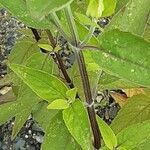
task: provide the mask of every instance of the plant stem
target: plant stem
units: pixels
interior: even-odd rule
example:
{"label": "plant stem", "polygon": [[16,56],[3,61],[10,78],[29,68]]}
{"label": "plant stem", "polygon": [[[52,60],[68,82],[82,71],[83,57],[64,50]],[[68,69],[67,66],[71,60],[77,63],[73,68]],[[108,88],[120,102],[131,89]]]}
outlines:
{"label": "plant stem", "polygon": [[[30,28],[35,38],[36,42],[38,42],[41,38],[39,34],[37,29],[31,28]],[[42,48],[39,49],[44,53],[47,53],[47,51]]]}
{"label": "plant stem", "polygon": [[[70,88],[74,88],[74,85],[69,76],[64,65],[62,60],[60,56],[57,52],[54,52],[55,55],[59,65],[59,67],[67,83]],[[56,46],[56,43],[52,34],[50,30],[46,30],[49,40],[51,43],[53,48],[57,47]]]}
{"label": "plant stem", "polygon": [[101,146],[101,136],[99,128],[97,123],[96,116],[93,103],[92,95],[91,91],[90,84],[86,68],[84,57],[82,51],[81,52],[80,48],[76,48],[78,47],[78,41],[79,41],[76,27],[70,7],[70,6],[65,9],[67,21],[68,21],[71,32],[73,34],[72,36],[74,39],[74,46],[71,46],[76,56],[79,68],[80,74],[82,81],[83,88],[86,101],[87,105],[87,110],[91,126],[92,131],[93,133],[94,141],[93,146],[94,144],[94,148],[99,149]]}
{"label": "plant stem", "polygon": [[79,40],[78,33],[73,17],[72,12],[70,6],[71,5],[67,6],[64,10],[65,10],[66,19],[67,18],[71,33],[72,37],[72,40],[74,40],[74,44],[73,42],[72,45],[76,45],[77,47]]}
{"label": "plant stem", "polygon": [[81,74],[82,83],[84,91],[84,93],[87,105],[88,105],[87,108],[89,118],[91,126],[92,132],[93,132],[94,142],[93,144],[96,149],[99,149],[101,146],[101,136],[99,128],[96,120],[96,116],[93,103],[92,94],[91,92],[89,80],[87,72],[84,58],[83,54],[81,50],[76,50],[78,49],[74,50],[76,55],[77,61],[79,66],[80,76]]}
{"label": "plant stem", "polygon": [[38,31],[36,29],[32,28],[30,28],[32,32],[33,33],[36,40],[38,42],[41,38],[39,35]]}
{"label": "plant stem", "polygon": [[66,70],[61,58],[59,54],[55,53],[57,60],[59,64],[59,66],[64,77],[67,83],[70,88],[74,88],[74,85],[69,76]]}
{"label": "plant stem", "polygon": [[57,43],[52,34],[50,30],[46,30],[46,32],[48,36],[48,38],[50,42],[52,47],[55,48]]}
{"label": "plant stem", "polygon": [[[56,57],[59,65],[59,67],[67,83],[70,88],[74,88],[74,85],[69,76],[67,72],[60,56],[55,52]],[[53,48],[55,48],[56,44],[55,40],[50,30],[46,30],[49,40]],[[37,30],[32,28],[31,30],[35,31],[33,33],[37,42],[38,39],[42,39],[41,38],[38,33]]]}

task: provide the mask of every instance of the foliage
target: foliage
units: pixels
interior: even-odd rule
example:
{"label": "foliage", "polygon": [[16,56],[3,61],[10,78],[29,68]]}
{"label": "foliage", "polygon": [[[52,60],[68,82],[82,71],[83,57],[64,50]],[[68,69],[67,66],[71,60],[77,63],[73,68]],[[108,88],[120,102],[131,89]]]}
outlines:
{"label": "foliage", "polygon": [[[150,109],[150,60],[149,23],[150,0],[93,0],[35,0],[30,1],[28,0],[0,0],[0,6],[4,7],[9,11],[29,28],[21,31],[19,31],[26,35],[15,44],[8,59],[8,73],[6,77],[0,81],[1,86],[4,82],[8,84],[14,83],[12,87],[15,97],[14,101],[0,105],[0,110],[2,114],[0,118],[0,124],[4,123],[9,119],[15,117],[15,122],[12,134],[13,139],[18,133],[30,114],[39,124],[45,133],[43,143],[40,149],[47,150],[50,148],[57,150],[63,149],[68,150],[92,150],[93,148],[107,150],[149,150],[150,141],[150,119],[149,115]],[[121,89],[126,92],[126,102],[120,102],[124,99],[122,97],[117,101],[122,108],[110,126],[105,123],[102,119],[96,116],[93,104],[97,91],[110,90]],[[63,36],[67,42],[68,51],[74,54],[75,60],[70,69],[67,69],[59,53],[62,49],[62,44],[58,39]],[[98,20],[103,17],[107,17],[111,18],[107,27],[103,29],[97,24]],[[102,33],[96,36],[93,33],[96,27]],[[133,92],[128,96],[127,91]],[[41,32],[39,35],[39,28]],[[138,91],[142,88],[141,92]]]}

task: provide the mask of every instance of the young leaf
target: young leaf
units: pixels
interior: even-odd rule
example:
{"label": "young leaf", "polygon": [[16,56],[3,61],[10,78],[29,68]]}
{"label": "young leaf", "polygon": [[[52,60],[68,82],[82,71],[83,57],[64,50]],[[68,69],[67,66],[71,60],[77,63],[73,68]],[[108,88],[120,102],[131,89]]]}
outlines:
{"label": "young leaf", "polygon": [[102,35],[101,40],[101,44],[102,48],[98,51],[91,51],[93,57],[96,63],[100,65],[104,70],[109,71],[109,73],[116,76],[124,79],[128,81],[134,82],[140,85],[142,85],[146,87],[150,87],[150,80],[149,76],[150,72],[150,58],[149,60],[150,52],[150,43],[139,37],[126,32],[122,32],[118,30],[111,30],[113,31],[104,32],[106,33]]}
{"label": "young leaf", "polygon": [[[138,35],[142,35],[145,29],[145,25],[146,25],[149,14],[149,12],[150,0],[124,0],[125,1],[121,0],[122,1],[126,4],[127,2],[127,5],[124,5],[120,11],[115,15],[108,26],[109,27],[105,30],[119,29],[123,31],[130,32]],[[119,2],[120,0],[118,1]]]}
{"label": "young leaf", "polygon": [[65,109],[69,107],[69,105],[67,101],[68,100],[61,99],[57,99],[55,100],[48,105],[47,108],[48,109]]}
{"label": "young leaf", "polygon": [[67,89],[68,89],[64,83],[54,76],[52,75],[47,73],[40,70],[34,69],[27,67],[15,64],[10,64],[9,66],[17,75],[19,77],[40,97],[43,99],[47,100],[47,101],[51,102],[56,99],[65,99],[66,95],[66,93]]}
{"label": "young leaf", "polygon": [[117,0],[103,0],[104,10],[102,13],[102,17],[110,16],[115,12],[116,4]]}
{"label": "young leaf", "polygon": [[131,150],[139,145],[145,141],[150,137],[150,120],[146,121],[145,121],[141,123],[135,124],[126,128],[119,133],[118,135],[117,133],[118,145],[122,147],[123,147],[128,150]]}
{"label": "young leaf", "polygon": [[77,89],[78,88],[74,88],[72,89],[71,89],[66,92],[66,96],[70,102],[74,102],[76,97]]}
{"label": "young leaf", "polygon": [[101,118],[97,117],[98,124],[100,129],[101,134],[105,144],[109,149],[112,149],[116,147],[117,145],[117,139],[113,131],[109,126],[109,125],[106,124]]}
{"label": "young leaf", "polygon": [[112,123],[111,126],[114,132],[117,133],[124,129],[125,128],[136,123],[139,123],[150,119],[149,112],[150,114],[150,98],[147,96],[142,94],[140,95],[134,96],[128,99],[127,103],[124,106],[119,112],[117,116]]}
{"label": "young leaf", "polygon": [[52,51],[53,49],[53,47],[49,44],[38,44],[39,47],[47,51]]}
{"label": "young leaf", "polygon": [[[72,104],[72,106],[68,108],[63,111],[63,115],[64,121],[68,129],[71,134],[75,139],[81,146],[83,150],[90,150],[91,148],[92,143],[91,142],[91,134],[89,122],[87,114],[85,109],[80,101],[76,101],[76,102]],[[80,119],[81,118],[83,119]]]}
{"label": "young leaf", "polygon": [[102,16],[102,11],[103,13],[104,7],[103,0],[90,0],[89,2],[89,6],[88,4],[86,15],[91,17],[94,18],[98,19],[99,18]]}
{"label": "young leaf", "polygon": [[58,1],[52,0],[45,0],[43,3],[43,0],[36,0],[36,1],[34,0],[30,1],[32,0],[28,0],[27,2],[26,0],[28,10],[29,10],[32,16],[32,17],[37,18],[40,20],[42,19],[50,13],[56,11],[57,11],[65,7],[70,4],[73,0],[56,0]]}

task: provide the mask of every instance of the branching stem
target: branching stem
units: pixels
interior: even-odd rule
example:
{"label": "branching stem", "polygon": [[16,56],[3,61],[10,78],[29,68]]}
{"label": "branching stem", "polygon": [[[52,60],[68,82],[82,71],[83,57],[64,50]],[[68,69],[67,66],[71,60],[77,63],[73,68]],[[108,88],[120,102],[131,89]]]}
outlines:
{"label": "branching stem", "polygon": [[78,31],[77,30],[73,17],[72,12],[70,6],[68,6],[63,10],[65,10],[65,14],[68,22],[72,37],[72,40],[75,42],[70,44],[72,44],[77,46],[79,41]]}
{"label": "branching stem", "polygon": [[[70,88],[74,88],[73,82],[71,80],[68,74],[64,65],[60,56],[58,56],[60,55],[55,52],[56,57],[59,65],[59,67],[67,83]],[[53,48],[55,48],[56,44],[56,42],[50,30],[46,30],[49,40]],[[39,35],[37,30],[36,29],[32,29],[34,32],[33,33],[35,37],[36,41],[38,40],[36,39],[41,39],[41,37]]]}
{"label": "branching stem", "polygon": [[[71,10],[69,5],[69,7],[65,8],[66,16],[68,22],[72,35],[73,41],[75,42],[74,45],[71,45],[72,48],[74,52],[75,53],[79,68],[81,78],[84,92],[86,102],[88,105],[87,110],[91,126],[92,131],[93,133],[94,141],[93,146],[94,144],[94,148],[99,149],[101,146],[101,136],[99,128],[97,123],[96,116],[93,103],[92,95],[91,91],[90,84],[87,71],[86,68],[84,57],[82,52],[80,48],[78,48],[79,40],[77,31],[76,27]],[[69,43],[71,44],[73,43]]]}

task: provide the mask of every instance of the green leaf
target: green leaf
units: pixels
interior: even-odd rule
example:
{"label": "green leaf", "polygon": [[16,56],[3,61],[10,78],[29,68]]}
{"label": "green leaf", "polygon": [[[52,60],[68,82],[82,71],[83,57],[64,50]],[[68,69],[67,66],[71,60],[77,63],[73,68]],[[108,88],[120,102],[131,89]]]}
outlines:
{"label": "green leaf", "polygon": [[90,18],[83,14],[75,12],[75,16],[79,21],[81,24],[85,25],[89,25],[94,27],[98,27],[99,29],[99,25],[95,22],[93,22]]}
{"label": "green leaf", "polygon": [[77,149],[81,150],[80,146],[78,145],[74,139],[70,134],[67,129],[63,121],[62,117],[62,113],[58,113],[56,117],[55,115],[55,118],[51,121],[44,138],[44,143],[42,145],[42,150],[49,150],[49,148],[56,150],[64,149],[66,150],[70,150]]}
{"label": "green leaf", "polygon": [[25,110],[25,108],[21,108],[23,109],[19,111],[21,112],[18,112],[15,116],[15,121],[12,132],[12,139],[16,139],[15,138],[23,126],[27,120],[31,113],[32,108],[30,107],[31,108],[27,107]]}
{"label": "green leaf", "polygon": [[135,124],[126,128],[119,133],[118,135],[117,133],[118,145],[127,149],[127,150],[131,150],[139,145],[145,141],[150,137],[150,120],[146,121],[141,123]]}
{"label": "green leaf", "polygon": [[[19,41],[17,44],[16,48],[14,48],[12,53],[10,57],[11,58],[11,62],[21,63],[36,69],[42,69],[48,72],[52,72],[52,63],[50,59],[44,59],[48,57],[47,56],[41,53],[37,45],[33,42],[32,41],[30,42],[23,39],[24,40]],[[17,100],[16,102],[17,104],[15,108],[13,104],[13,112],[16,112],[14,116],[15,116],[15,122],[13,128],[12,134],[12,138],[14,139],[26,121],[28,117],[31,113],[33,107],[40,101],[41,101],[31,89],[22,82],[18,84],[16,83],[19,83],[15,81],[16,82],[15,91],[15,92],[17,96]],[[13,84],[14,82],[14,72],[12,76],[12,72],[10,74],[9,72],[11,79],[12,77]],[[24,45],[23,41],[25,42],[26,46],[27,47],[22,48],[21,45]],[[15,80],[19,81],[21,80],[15,76]],[[13,114],[12,112],[12,116],[13,118]],[[14,86],[13,89],[14,91]],[[37,52],[36,50],[37,48]],[[21,49],[21,53],[20,51]],[[17,87],[17,91],[16,89]],[[31,98],[32,96],[32,100]]]}
{"label": "green leaf", "polygon": [[77,12],[81,13],[85,15],[86,13],[89,2],[89,0],[75,0],[71,3],[71,7],[73,12]]}
{"label": "green leaf", "polygon": [[[80,40],[83,41],[86,36],[88,35],[89,31],[89,29],[85,26],[80,23],[76,20],[75,21],[77,28]],[[96,37],[93,35],[91,39],[89,40],[87,44],[95,46],[97,46],[99,43]]]}
{"label": "green leaf", "polygon": [[[63,111],[63,115],[64,121],[68,129],[71,134],[75,139],[81,146],[83,150],[90,150],[92,145],[91,140],[91,134],[90,127],[87,114],[85,109],[80,101],[76,101],[76,102],[72,104],[72,106],[68,108]],[[80,119],[81,118],[83,119]]]}
{"label": "green leaf", "polygon": [[[19,89],[22,93],[18,95],[16,101],[11,102],[1,105],[0,106],[0,110],[3,115],[1,115],[0,120],[0,124],[6,123],[5,122],[13,117],[15,117],[15,122],[13,127],[12,136],[13,140],[18,133],[27,119],[31,112],[33,106],[41,100],[28,88],[29,87],[24,86]],[[31,98],[32,96],[32,100]]]}
{"label": "green leaf", "polygon": [[150,87],[150,80],[149,76],[150,72],[150,58],[149,60],[150,52],[150,43],[139,37],[126,32],[122,32],[118,30],[111,30],[113,31],[109,31],[102,35],[101,40],[101,44],[102,48],[98,51],[91,51],[91,55],[93,56],[93,60],[98,64],[105,70],[109,72],[111,74],[118,77],[138,84],[146,87]]}
{"label": "green leaf", "polygon": [[26,0],[27,6],[27,7],[29,11],[32,16],[32,17],[37,18],[40,20],[42,19],[50,13],[53,12],[57,11],[65,7],[70,4],[72,4],[70,3],[74,0],[56,0],[58,1],[52,0],[43,0],[45,1],[41,0],[28,0],[27,2]]}
{"label": "green leaf", "polygon": [[[18,106],[13,108],[14,110],[11,111],[17,111],[15,115],[15,120],[12,133],[12,138],[14,139],[20,130],[23,126],[26,121],[31,113],[33,106],[37,104],[37,103],[41,101],[41,99],[36,95],[35,94],[31,89],[24,84],[22,84],[22,85],[19,89],[18,97],[17,98],[16,102]],[[31,98],[32,96],[32,100]]]}
{"label": "green leaf", "polygon": [[[4,114],[0,116],[0,124],[2,124],[6,122],[7,120],[11,119],[11,118],[16,116],[14,125],[13,127],[12,136],[13,140],[17,134],[18,133],[30,114],[33,106],[41,100],[28,88],[29,87],[24,86],[22,87],[21,87],[20,91],[22,91],[22,93],[18,95],[16,101],[11,102],[1,105],[0,106],[0,111]],[[32,100],[31,98],[32,96]]]}
{"label": "green leaf", "polygon": [[55,110],[49,110],[45,107],[47,107],[47,104],[44,102],[40,103],[39,103],[35,110],[33,112],[33,116],[34,118],[44,130],[45,134],[44,136],[44,140],[41,147],[42,150],[49,150],[49,148],[56,150],[73,150],[78,149],[76,150],[81,150],[80,146],[76,142],[68,131],[65,125],[63,120],[61,111]]}
{"label": "green leaf", "polygon": [[131,149],[134,150],[149,150],[150,144],[150,138],[148,138],[148,139],[136,147],[137,148]]}
{"label": "green leaf", "polygon": [[53,47],[49,44],[38,44],[39,47],[43,49],[48,51],[52,51],[53,49]]}
{"label": "green leaf", "polygon": [[103,0],[89,0],[89,6],[88,4],[86,15],[91,17],[94,18],[98,19],[99,18],[102,16],[102,11],[103,13],[104,7]]}
{"label": "green leaf", "polygon": [[[101,76],[102,70],[97,63],[96,64],[92,57],[90,52],[89,51],[85,51],[83,52],[85,61],[88,74],[90,82],[92,95],[93,99],[95,99],[95,97],[97,94],[96,92],[97,90],[99,78]],[[80,83],[81,85],[78,85],[82,87],[82,82],[81,80]],[[80,79],[80,74],[78,76]],[[82,88],[82,92],[84,91]],[[84,93],[83,94],[84,96]]]}
{"label": "green leaf", "polygon": [[49,126],[49,124],[53,118],[56,118],[54,117],[58,114],[59,110],[51,110],[47,109],[48,103],[46,101],[42,101],[40,102],[33,107],[32,113],[33,117],[38,123],[40,126],[44,131],[44,132],[48,131],[47,129]]}
{"label": "green leaf", "polygon": [[80,72],[79,71],[77,62],[75,61],[73,65],[69,70],[68,68],[68,73],[71,78],[72,78],[72,82],[73,82],[75,87],[77,88],[79,97],[81,98],[79,99],[84,99],[84,93],[82,83],[80,76]]}
{"label": "green leaf", "polygon": [[128,99],[128,100],[121,110],[119,112],[117,116],[112,123],[111,126],[114,132],[117,133],[124,129],[125,128],[131,125],[145,121],[150,119],[149,112],[150,114],[150,98],[148,96],[144,95],[141,94],[141,95],[134,96]]}
{"label": "green leaf", "polygon": [[0,8],[3,8],[4,7],[0,2]]}
{"label": "green leaf", "polygon": [[53,59],[48,57],[49,55],[50,54],[46,54],[39,52],[37,52],[33,54],[26,60],[25,64],[28,68],[29,67],[36,69],[39,69],[51,74],[57,74],[57,70],[56,69],[54,70],[55,65]]}
{"label": "green leaf", "polygon": [[94,63],[88,63],[87,66],[87,70],[93,72],[100,70],[100,68],[98,64]]}
{"label": "green leaf", "polygon": [[131,0],[117,0],[116,8],[115,12],[116,10],[116,13],[121,9],[124,7],[126,7],[127,3]]}
{"label": "green leaf", "polygon": [[[44,18],[43,20],[39,20],[39,18],[35,18],[37,19],[31,17],[31,14],[28,12],[26,2],[28,1],[20,0],[14,0],[16,1],[12,0],[11,1],[9,0],[1,0],[0,3],[7,9],[15,16],[20,20],[24,22],[22,23],[25,23],[27,26],[35,28],[44,29],[50,28],[50,23]],[[14,3],[15,1],[15,5]]]}
{"label": "green leaf", "polygon": [[148,18],[149,12],[150,1],[148,0],[130,0],[128,3],[123,1],[123,3],[127,3],[128,4],[124,6],[113,18],[108,26],[109,27],[105,30],[110,30],[118,28],[119,29],[123,31],[130,32],[138,35],[142,35],[145,29],[145,26]]}
{"label": "green leaf", "polygon": [[116,4],[117,0],[103,0],[104,10],[102,13],[102,17],[110,16],[115,12]]}
{"label": "green leaf", "polygon": [[71,89],[66,92],[66,96],[70,102],[74,102],[76,97],[77,92],[77,88],[72,88],[74,89]]}
{"label": "green leaf", "polygon": [[122,147],[118,147],[117,150],[128,150],[126,148]]}
{"label": "green leaf", "polygon": [[106,124],[101,118],[97,117],[98,124],[100,129],[101,134],[104,141],[104,142],[109,149],[112,149],[116,147],[117,145],[117,139],[113,131],[109,126],[109,125]]}
{"label": "green leaf", "polygon": [[147,21],[147,22],[144,33],[143,37],[148,40],[150,41],[150,15],[149,18]]}
{"label": "green leaf", "polygon": [[68,104],[67,100],[61,99],[57,99],[55,100],[48,105],[47,108],[48,109],[65,109],[69,107],[69,102]]}
{"label": "green leaf", "polygon": [[66,95],[67,88],[65,84],[56,77],[52,75],[40,70],[34,69],[27,67],[15,64],[10,64],[9,66],[17,75],[19,77],[40,97],[43,99],[47,100],[47,101],[51,102],[56,99],[65,99]]}
{"label": "green leaf", "polygon": [[139,85],[131,83],[131,82],[124,80],[109,74],[105,72],[103,72],[100,77],[99,81],[98,90],[102,91],[100,90],[111,89],[109,90],[114,89],[127,89],[137,87],[139,87]]}
{"label": "green leaf", "polygon": [[13,48],[10,54],[9,58],[8,58],[10,63],[23,64],[24,64],[27,59],[33,54],[37,52],[40,52],[40,48],[37,45],[34,40],[28,41],[30,40],[26,40],[24,37],[23,39],[17,42]]}
{"label": "green leaf", "polygon": [[19,103],[15,102],[8,102],[10,103],[6,103],[2,105],[0,105],[0,109],[1,113],[2,113],[4,114],[0,116],[0,124],[6,123],[5,122],[13,117],[14,117],[17,112],[17,109],[15,108],[19,107]]}

